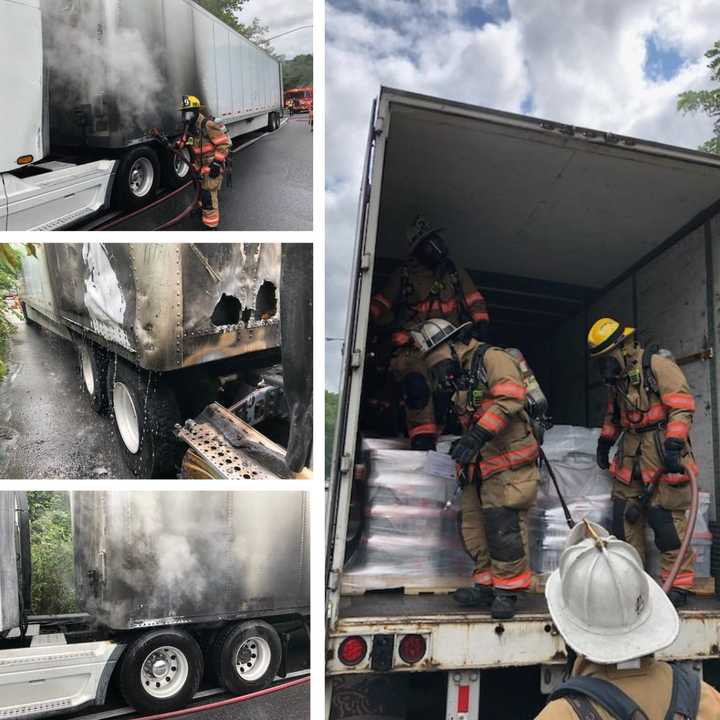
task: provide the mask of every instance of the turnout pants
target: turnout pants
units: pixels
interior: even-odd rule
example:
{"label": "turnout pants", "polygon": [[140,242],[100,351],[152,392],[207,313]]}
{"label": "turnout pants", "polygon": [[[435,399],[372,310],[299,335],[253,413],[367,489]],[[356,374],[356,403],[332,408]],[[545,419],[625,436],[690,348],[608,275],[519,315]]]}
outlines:
{"label": "turnout pants", "polygon": [[[678,556],[680,547],[687,525],[686,512],[690,506],[691,492],[689,483],[671,485],[661,480],[650,501],[646,503],[641,502],[644,486],[638,472],[634,472],[629,485],[615,479],[613,486],[613,524],[612,531],[615,536],[631,544],[638,551],[645,564],[646,558],[646,527],[649,523],[654,533],[654,541],[661,554],[661,580],[665,580]],[[691,588],[694,584],[694,553],[689,547],[673,586],[685,589]]]}
{"label": "turnout pants", "polygon": [[527,511],[535,501],[539,476],[537,467],[533,464],[524,467],[499,473],[489,478],[468,484],[463,490],[461,501],[461,536],[467,552],[476,563],[472,580],[476,583],[506,590],[523,590],[529,588],[531,577],[528,563],[527,544]]}
{"label": "turnout pants", "polygon": [[409,348],[401,348],[392,360],[391,367],[395,379],[399,383],[406,410],[408,437],[411,439],[419,435],[439,435],[440,429],[435,420],[434,405],[427,367],[422,355],[419,351]]}
{"label": "turnout pants", "polygon": [[220,222],[219,199],[219,191],[221,187],[223,178],[222,174],[216,178],[210,178],[209,175],[203,175],[201,183],[200,206],[202,210],[202,221],[205,226],[209,228],[217,228]]}

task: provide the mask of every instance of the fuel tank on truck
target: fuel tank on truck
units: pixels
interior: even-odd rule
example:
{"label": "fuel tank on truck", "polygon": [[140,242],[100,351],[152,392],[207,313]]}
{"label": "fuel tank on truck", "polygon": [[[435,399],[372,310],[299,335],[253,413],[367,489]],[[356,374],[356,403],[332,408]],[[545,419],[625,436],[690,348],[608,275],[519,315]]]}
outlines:
{"label": "fuel tank on truck", "polygon": [[221,118],[233,138],[249,118],[280,109],[282,104],[281,72],[279,63],[267,53],[191,0],[43,0],[46,64],[49,68],[50,129],[52,142],[57,145],[83,145],[100,148],[122,148],[147,138],[147,130],[159,127],[168,137],[181,133],[180,103],[183,95],[196,95],[205,107],[204,114]]}
{"label": "fuel tank on truck", "polygon": [[160,625],[309,612],[309,535],[307,499],[305,492],[73,492],[71,498],[74,534],[76,588],[79,608],[94,615],[102,626],[117,630]]}
{"label": "fuel tank on truck", "polygon": [[67,337],[69,330],[86,335],[137,365],[148,370],[165,371],[263,351],[276,350],[280,345],[280,304],[278,294],[281,266],[281,245],[277,243],[141,244],[48,243],[36,245],[36,257],[24,257],[22,299],[29,317]]}

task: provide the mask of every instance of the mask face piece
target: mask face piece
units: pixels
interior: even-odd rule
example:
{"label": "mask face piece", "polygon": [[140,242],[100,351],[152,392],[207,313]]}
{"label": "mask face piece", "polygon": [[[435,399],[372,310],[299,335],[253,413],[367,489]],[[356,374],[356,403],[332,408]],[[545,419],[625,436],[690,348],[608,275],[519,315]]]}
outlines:
{"label": "mask face piece", "polygon": [[436,234],[432,234],[421,243],[416,252],[418,259],[427,266],[434,267],[440,264],[448,255],[447,247],[443,238]]}
{"label": "mask face piece", "polygon": [[620,378],[622,371],[622,367],[616,356],[610,355],[600,359],[600,371],[604,384],[610,386],[614,386]]}
{"label": "mask face piece", "polygon": [[197,118],[197,112],[194,110],[184,110],[182,115],[183,121],[185,125],[191,128],[195,125]]}
{"label": "mask face piece", "polygon": [[464,374],[459,361],[455,359],[448,359],[442,361],[430,370],[433,384],[443,391],[456,391],[463,388],[464,384]]}

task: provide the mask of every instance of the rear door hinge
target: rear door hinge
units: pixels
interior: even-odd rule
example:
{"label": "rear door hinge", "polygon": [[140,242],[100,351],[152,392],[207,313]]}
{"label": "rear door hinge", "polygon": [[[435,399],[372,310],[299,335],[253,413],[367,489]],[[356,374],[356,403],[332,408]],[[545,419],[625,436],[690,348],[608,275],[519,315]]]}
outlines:
{"label": "rear door hinge", "polygon": [[352,466],[352,457],[348,454],[343,454],[341,458],[340,465],[340,472],[343,474],[347,474],[350,470]]}
{"label": "rear door hinge", "polygon": [[351,364],[351,368],[354,369],[361,367],[362,361],[362,352],[359,348],[352,351]]}
{"label": "rear door hinge", "polygon": [[328,586],[328,590],[332,592],[336,591],[338,587],[339,574],[336,569],[329,572]]}
{"label": "rear door hinge", "polygon": [[366,272],[370,269],[372,261],[372,253],[364,253],[361,258],[360,268],[360,272],[362,273]]}
{"label": "rear door hinge", "polygon": [[383,116],[378,116],[375,120],[373,127],[373,129],[375,136],[379,136],[384,132],[385,128],[385,120]]}

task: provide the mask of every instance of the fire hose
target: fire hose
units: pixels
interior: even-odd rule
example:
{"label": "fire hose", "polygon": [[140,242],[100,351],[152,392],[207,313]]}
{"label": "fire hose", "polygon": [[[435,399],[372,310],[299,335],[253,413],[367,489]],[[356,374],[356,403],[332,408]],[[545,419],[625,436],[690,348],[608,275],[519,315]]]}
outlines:
{"label": "fire hose", "polygon": [[197,205],[199,200],[201,189],[200,181],[193,169],[189,160],[163,136],[158,133],[151,131],[151,135],[162,142],[166,147],[169,150],[182,160],[189,168],[192,175],[191,180],[186,183],[171,193],[160,198],[128,215],[125,215],[107,224],[96,229],[99,231],[104,231],[114,226],[124,222],[148,210],[173,197],[186,189],[193,183],[195,187],[195,193],[192,202],[179,214],[167,222],[153,229],[152,231],[161,231],[173,226],[181,221],[190,214]]}
{"label": "fire hose", "polygon": [[158,714],[140,717],[138,720],[169,720],[169,719],[206,711],[240,703],[287,689],[310,682],[310,676],[301,678],[268,688],[237,697],[184,709]]}
{"label": "fire hose", "polygon": [[[691,500],[686,529],[677,556],[669,573],[662,586],[664,593],[669,593],[685,558],[694,532],[699,505],[699,490],[695,473],[689,468],[685,466],[685,472],[688,477],[691,491]],[[544,463],[553,482],[561,504],[566,521],[570,529],[574,527],[575,523],[560,489],[557,479],[545,453],[540,448],[540,458]],[[644,502],[649,502],[656,488],[661,476],[664,472],[664,468],[660,468],[656,472],[647,487]]]}

